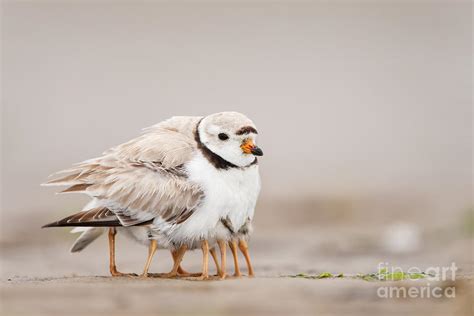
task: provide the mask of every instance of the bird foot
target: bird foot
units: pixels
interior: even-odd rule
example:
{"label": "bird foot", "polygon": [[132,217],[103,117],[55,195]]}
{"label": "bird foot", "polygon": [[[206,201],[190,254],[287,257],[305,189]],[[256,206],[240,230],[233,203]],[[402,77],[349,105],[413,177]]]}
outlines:
{"label": "bird foot", "polygon": [[110,272],[112,277],[136,277],[137,275],[138,274],[132,273],[124,273],[117,271],[112,271]]}

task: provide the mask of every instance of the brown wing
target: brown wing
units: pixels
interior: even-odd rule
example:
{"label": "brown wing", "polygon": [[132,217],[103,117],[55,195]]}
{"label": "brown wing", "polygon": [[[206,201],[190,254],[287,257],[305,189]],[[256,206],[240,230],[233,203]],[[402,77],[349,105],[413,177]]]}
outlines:
{"label": "brown wing", "polygon": [[192,156],[196,146],[193,136],[194,128],[199,118],[175,118],[159,124],[152,128],[147,133],[140,137],[110,150],[101,157],[84,162],[64,172],[66,174],[59,178],[51,180],[46,184],[55,185],[65,185],[69,187],[62,192],[78,192],[85,193],[97,199],[115,214],[123,226],[130,226],[149,221],[156,217],[160,217],[172,223],[179,223],[189,218],[201,199],[203,194],[200,187],[188,181],[186,172],[183,166]]}

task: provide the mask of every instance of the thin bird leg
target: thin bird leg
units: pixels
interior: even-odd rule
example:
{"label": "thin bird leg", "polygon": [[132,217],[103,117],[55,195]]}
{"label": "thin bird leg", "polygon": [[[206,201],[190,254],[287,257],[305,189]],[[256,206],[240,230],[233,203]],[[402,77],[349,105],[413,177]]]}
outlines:
{"label": "thin bird leg", "polygon": [[[178,275],[187,276],[192,274],[189,272],[188,272],[181,267],[181,264],[180,264],[177,271]],[[178,251],[174,250],[171,252],[173,258],[173,262],[176,262],[177,259]]]}
{"label": "thin bird leg", "polygon": [[187,251],[187,247],[186,245],[182,245],[177,251],[172,251],[174,262],[172,270],[168,273],[166,273],[162,275],[159,277],[170,278],[178,276],[178,270],[180,266],[180,264],[183,258],[186,251]]}
{"label": "thin bird leg", "polygon": [[220,250],[221,256],[221,273],[219,273],[219,277],[223,280],[226,276],[226,242],[222,240],[218,240],[217,242]]}
{"label": "thin bird leg", "polygon": [[201,245],[202,253],[202,275],[203,280],[208,278],[209,276],[209,242],[208,244],[207,240],[203,240]]}
{"label": "thin bird leg", "polygon": [[116,267],[115,258],[115,238],[116,232],[115,228],[111,227],[113,228],[109,228],[108,234],[109,248],[109,269],[112,276],[120,276],[123,274],[119,272],[118,272]]}
{"label": "thin bird leg", "polygon": [[254,277],[254,273],[250,260],[250,256],[248,250],[248,246],[246,241],[242,239],[240,239],[239,242],[239,247],[245,258],[247,264],[248,270],[248,276],[250,277]]}
{"label": "thin bird leg", "polygon": [[241,277],[242,275],[240,271],[238,260],[237,246],[237,242],[236,240],[233,240],[229,241],[229,246],[231,250],[233,256],[234,266],[235,271],[233,276],[236,277]]}
{"label": "thin bird leg", "polygon": [[208,276],[208,271],[209,251],[209,245],[207,240],[203,240],[201,246],[203,255],[202,270],[202,274],[200,277],[201,281],[202,280],[208,279],[209,275]]}
{"label": "thin bird leg", "polygon": [[152,261],[152,259],[157,249],[157,241],[153,239],[150,242],[148,256],[144,270],[141,276],[142,277],[147,278],[148,276],[148,271]]}
{"label": "thin bird leg", "polygon": [[202,267],[202,272],[199,276],[195,277],[190,277],[186,279],[190,280],[207,280],[209,277],[208,269],[209,259],[209,245],[207,240],[203,240],[201,243],[201,247],[203,256]]}
{"label": "thin bird leg", "polygon": [[220,268],[217,256],[216,250],[214,247],[210,249],[210,252],[212,256],[216,266],[217,274],[220,275],[221,275],[222,271],[221,273],[221,268]]}
{"label": "thin bird leg", "polygon": [[113,277],[128,276],[135,275],[133,274],[122,273],[117,270],[117,269],[115,261],[115,242],[116,230],[114,227],[110,227],[108,232],[109,250],[109,270],[111,274]]}

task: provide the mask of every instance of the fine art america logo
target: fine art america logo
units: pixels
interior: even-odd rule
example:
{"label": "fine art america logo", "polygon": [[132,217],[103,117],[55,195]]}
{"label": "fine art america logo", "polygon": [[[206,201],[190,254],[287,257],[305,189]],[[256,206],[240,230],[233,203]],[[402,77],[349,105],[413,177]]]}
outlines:
{"label": "fine art america logo", "polygon": [[376,276],[379,280],[388,281],[394,281],[405,280],[414,281],[424,279],[428,281],[421,285],[413,283],[413,287],[406,284],[399,286],[392,284],[377,288],[377,296],[381,298],[455,298],[455,286],[439,286],[439,282],[448,281],[455,281],[457,268],[454,262],[451,265],[438,267],[429,267],[423,271],[417,267],[411,267],[405,271],[400,267],[389,266],[388,263],[379,263],[378,268],[378,272]]}

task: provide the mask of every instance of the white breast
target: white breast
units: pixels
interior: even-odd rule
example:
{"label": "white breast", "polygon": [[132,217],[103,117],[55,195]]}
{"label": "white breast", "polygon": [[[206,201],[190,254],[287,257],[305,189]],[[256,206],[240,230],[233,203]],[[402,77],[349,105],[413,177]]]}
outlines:
{"label": "white breast", "polygon": [[174,238],[195,239],[202,238],[211,239],[215,237],[217,224],[221,218],[229,218],[234,228],[237,230],[246,222],[247,218],[253,218],[254,209],[260,190],[260,179],[258,171],[258,165],[253,165],[243,169],[239,168],[217,169],[200,153],[198,153],[186,166],[190,181],[198,183],[202,188],[205,195],[199,207],[190,218],[180,225],[176,229],[172,234]]}

